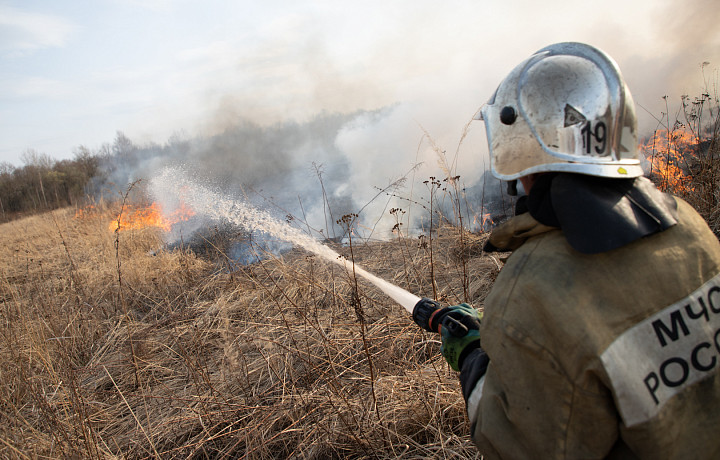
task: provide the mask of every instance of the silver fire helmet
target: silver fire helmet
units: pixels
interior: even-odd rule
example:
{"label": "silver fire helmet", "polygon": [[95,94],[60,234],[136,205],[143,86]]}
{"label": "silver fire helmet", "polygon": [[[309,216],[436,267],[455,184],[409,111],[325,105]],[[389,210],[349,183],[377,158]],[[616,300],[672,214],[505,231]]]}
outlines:
{"label": "silver fire helmet", "polygon": [[578,43],[559,43],[543,48],[521,63],[503,80],[490,100],[482,107],[475,117],[485,122],[493,175],[504,180],[511,180],[530,174],[549,171],[570,172],[616,178],[631,178],[643,175],[637,151],[637,124],[632,97],[615,62],[603,52],[589,45]]}

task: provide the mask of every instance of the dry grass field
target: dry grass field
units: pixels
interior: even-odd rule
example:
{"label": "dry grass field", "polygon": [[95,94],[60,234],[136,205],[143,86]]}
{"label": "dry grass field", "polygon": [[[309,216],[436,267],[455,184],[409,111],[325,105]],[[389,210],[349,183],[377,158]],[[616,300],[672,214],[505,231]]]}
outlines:
{"label": "dry grass field", "polygon": [[[64,209],[0,225],[0,458],[479,458],[472,444],[458,380],[439,354],[439,337],[419,330],[404,309],[360,278],[357,285],[343,269],[298,249],[259,263],[229,270],[220,253],[211,258],[180,250],[163,250],[158,229],[149,228],[112,233],[108,227],[119,208],[75,215],[75,209]],[[420,296],[432,296],[431,265],[440,300],[450,303],[463,302],[466,291],[474,305],[480,306],[501,265],[496,256],[482,255],[478,249],[484,237],[445,228],[427,238],[403,238],[353,247],[352,257],[364,268]],[[348,256],[348,247],[336,247],[338,251]]]}
{"label": "dry grass field", "polygon": [[[111,224],[120,210],[119,203],[80,212],[67,208],[0,224],[0,458],[213,458],[318,458],[480,458],[469,437],[469,428],[457,377],[439,354],[439,337],[420,330],[405,310],[363,279],[354,279],[342,267],[299,249],[249,265],[236,266],[227,258],[228,244],[208,244],[210,251],[196,252],[164,246],[157,226],[114,232]],[[483,254],[480,249],[486,237],[443,226],[419,238],[399,236],[390,241],[337,246],[333,249],[380,277],[420,296],[434,297],[447,305],[467,301],[480,308],[502,264],[497,255]],[[655,135],[641,146],[649,176],[661,190],[686,198],[703,216],[720,237],[720,113],[717,93],[708,91],[693,99],[683,96],[682,118],[670,126],[664,113]],[[432,178],[430,197],[444,185]]]}

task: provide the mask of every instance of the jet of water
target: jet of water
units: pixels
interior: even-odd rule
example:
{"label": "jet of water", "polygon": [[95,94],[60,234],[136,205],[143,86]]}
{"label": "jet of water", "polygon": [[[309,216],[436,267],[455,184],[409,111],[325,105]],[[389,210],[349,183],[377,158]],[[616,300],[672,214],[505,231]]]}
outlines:
{"label": "jet of water", "polygon": [[256,208],[245,202],[230,199],[190,180],[182,170],[167,167],[156,177],[152,179],[150,185],[152,192],[160,202],[165,197],[177,197],[181,195],[184,202],[198,214],[203,214],[212,219],[225,220],[242,227],[249,231],[262,231],[274,237],[302,247],[311,252],[343,267],[351,274],[355,272],[372,283],[412,314],[414,306],[419,302],[419,297],[370,273],[356,264],[352,263],[330,248],[308,235],[263,211]]}

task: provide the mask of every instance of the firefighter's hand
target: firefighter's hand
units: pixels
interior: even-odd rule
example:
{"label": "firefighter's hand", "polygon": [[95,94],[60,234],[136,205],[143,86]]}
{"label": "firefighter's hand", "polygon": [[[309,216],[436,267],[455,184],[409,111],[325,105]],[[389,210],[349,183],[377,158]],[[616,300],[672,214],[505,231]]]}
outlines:
{"label": "firefighter's hand", "polygon": [[449,311],[443,316],[441,324],[441,333],[442,341],[441,352],[453,370],[457,371],[461,370],[462,362],[466,355],[471,351],[480,346],[480,334],[479,330],[482,314],[468,304],[460,304],[460,305],[449,307]]}

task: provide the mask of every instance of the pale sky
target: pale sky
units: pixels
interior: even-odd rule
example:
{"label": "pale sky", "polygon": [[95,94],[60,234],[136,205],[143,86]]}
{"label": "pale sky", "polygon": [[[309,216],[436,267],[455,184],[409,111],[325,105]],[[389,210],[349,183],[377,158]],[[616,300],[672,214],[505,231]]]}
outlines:
{"label": "pale sky", "polygon": [[[306,121],[318,113],[397,107],[392,122],[367,134],[377,138],[390,131],[408,137],[411,145],[426,131],[450,149],[475,111],[492,93],[499,82],[515,65],[545,45],[562,41],[583,41],[603,49],[618,62],[639,107],[641,133],[652,129],[665,107],[664,94],[674,115],[682,94],[699,95],[706,79],[715,91],[720,63],[720,8],[716,0],[565,1],[507,0],[371,0],[361,1],[297,0],[234,1],[146,0],[0,0],[0,160],[21,166],[21,154],[29,148],[57,159],[71,158],[75,147],[83,145],[93,150],[112,141],[119,130],[136,143],[164,143],[173,133],[208,134],[245,118],[263,124],[286,120]],[[486,150],[482,142],[472,143],[471,149]]]}

